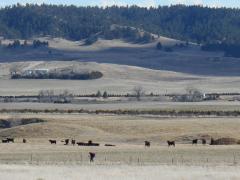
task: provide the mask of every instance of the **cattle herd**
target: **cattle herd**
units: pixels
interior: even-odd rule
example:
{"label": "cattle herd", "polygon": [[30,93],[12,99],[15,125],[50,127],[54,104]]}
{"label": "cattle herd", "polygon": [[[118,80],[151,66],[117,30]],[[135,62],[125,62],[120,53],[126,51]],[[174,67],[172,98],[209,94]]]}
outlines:
{"label": "cattle herd", "polygon": [[[95,143],[90,140],[87,142],[78,142],[74,139],[66,139],[64,140],[60,141],[64,143],[64,145],[71,145],[76,146],[74,145],[83,146],[100,146],[100,144],[99,143]],[[206,145],[207,143],[206,139],[193,139],[192,141],[192,145],[197,145],[199,140],[201,141],[202,145]],[[14,138],[4,138],[6,139],[2,139],[2,143],[14,143]],[[96,154],[92,152],[89,152],[89,158],[90,162],[94,162],[94,157],[95,159]],[[175,141],[167,141],[167,143],[168,147],[175,147]],[[151,142],[149,141],[144,141],[145,145],[145,147],[150,148],[151,144]],[[57,140],[53,139],[50,139],[49,142],[51,144],[57,144]],[[109,147],[113,146],[115,146],[117,145],[109,144],[108,144],[103,145]],[[27,143],[27,140],[23,138],[22,143]],[[213,142],[212,144],[213,139],[211,139],[210,145],[213,145]]]}
{"label": "cattle herd", "polygon": [[[100,146],[100,144],[98,143],[93,143],[92,140],[90,140],[87,142],[78,142],[74,139],[66,139],[61,141],[62,142],[64,142],[64,145],[68,145],[89,146]],[[2,143],[14,143],[14,138],[4,138],[6,139],[2,139]],[[167,143],[168,147],[172,146],[175,147],[175,141],[167,141]],[[193,139],[192,141],[192,145],[197,145],[199,140],[199,139]],[[144,141],[145,145],[145,147],[149,147],[151,146],[151,142],[149,141]],[[202,146],[207,144],[207,140],[205,139],[201,139],[200,138]],[[57,140],[53,139],[50,139],[49,142],[51,144],[57,144]],[[104,146],[112,147],[117,145],[109,144],[105,144]],[[22,140],[23,143],[27,143],[27,140],[25,139]],[[211,139],[210,145],[213,145],[213,142],[212,144],[213,139]]]}

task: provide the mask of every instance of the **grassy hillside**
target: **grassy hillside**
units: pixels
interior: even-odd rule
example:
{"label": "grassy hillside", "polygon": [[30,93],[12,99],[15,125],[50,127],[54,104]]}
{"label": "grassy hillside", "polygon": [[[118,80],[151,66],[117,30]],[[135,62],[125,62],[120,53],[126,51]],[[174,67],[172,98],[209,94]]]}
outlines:
{"label": "grassy hillside", "polygon": [[[1,52],[0,61],[2,62],[25,61],[71,61],[73,60],[85,62],[91,61],[92,62],[119,64],[137,66],[160,70],[165,70],[186,73],[200,75],[234,76],[240,75],[240,66],[238,58],[225,57],[223,52],[211,52],[201,51],[200,47],[194,44],[191,44],[187,47],[180,48],[174,45],[179,44],[183,42],[161,36],[152,42],[143,44],[139,43],[134,43],[120,39],[111,40],[101,39],[90,45],[85,45],[85,41],[71,41],[64,39],[47,37],[38,39],[49,42],[49,47],[45,48],[29,49],[30,48],[10,49],[0,48],[0,54]],[[163,48],[162,50],[158,50],[156,46],[159,41],[163,47],[170,47],[174,50],[172,52],[168,52]],[[12,41],[3,39],[2,44],[5,45]],[[28,43],[33,42],[30,39]]]}

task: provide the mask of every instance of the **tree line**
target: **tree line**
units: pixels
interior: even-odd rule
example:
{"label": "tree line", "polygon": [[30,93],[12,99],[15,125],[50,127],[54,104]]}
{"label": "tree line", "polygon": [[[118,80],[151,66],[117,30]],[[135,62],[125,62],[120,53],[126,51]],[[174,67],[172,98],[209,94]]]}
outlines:
{"label": "tree line", "polygon": [[135,6],[122,7],[114,6],[105,8],[97,7],[83,7],[56,5],[36,5],[28,4],[25,6],[18,4],[0,9],[0,35],[9,38],[21,38],[26,39],[35,36],[39,36],[50,35],[54,37],[61,37],[72,40],[78,40],[93,37],[89,40],[94,40],[94,35],[100,32],[110,38],[116,38],[124,36],[128,31],[128,38],[136,40],[139,39],[143,41],[150,38],[148,33],[139,38],[135,32],[128,29],[111,31],[111,25],[117,24],[118,25],[138,28],[154,34],[166,36],[186,41],[191,41],[203,44],[216,41],[225,42],[229,44],[234,44],[240,40],[240,10],[227,8],[212,8],[197,6],[186,6],[182,5],[168,6],[160,6],[156,8],[143,8]]}

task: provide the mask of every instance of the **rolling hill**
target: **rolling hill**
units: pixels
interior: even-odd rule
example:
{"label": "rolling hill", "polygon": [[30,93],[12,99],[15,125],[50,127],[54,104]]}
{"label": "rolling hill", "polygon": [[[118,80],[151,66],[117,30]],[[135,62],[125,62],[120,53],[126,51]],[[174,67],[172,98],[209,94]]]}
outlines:
{"label": "rolling hill", "polygon": [[[164,37],[160,37],[149,43],[134,43],[120,39],[107,40],[102,38],[90,45],[84,45],[85,40],[77,41],[72,41],[60,38],[43,37],[38,39],[50,42],[49,43],[49,48],[42,48],[34,49],[30,48],[16,49],[12,49],[0,48],[0,61],[3,62],[32,61],[69,61],[92,62],[118,64],[136,66],[159,70],[164,70],[185,73],[199,75],[224,76],[238,76],[240,72],[239,58],[225,57],[223,52],[210,52],[202,51],[198,45],[191,44],[187,47],[179,48],[174,45],[182,43],[180,41]],[[159,50],[155,47],[158,42],[162,42],[162,46],[169,46],[173,48],[173,52],[168,52],[164,50]],[[6,44],[12,41],[8,40],[2,40],[2,44]],[[50,49],[51,54],[48,53]],[[31,42],[32,40],[27,41]]]}

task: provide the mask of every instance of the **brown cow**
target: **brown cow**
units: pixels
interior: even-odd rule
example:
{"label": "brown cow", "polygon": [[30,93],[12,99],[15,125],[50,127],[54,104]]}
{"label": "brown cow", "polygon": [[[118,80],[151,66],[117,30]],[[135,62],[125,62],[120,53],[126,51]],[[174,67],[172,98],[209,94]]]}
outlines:
{"label": "brown cow", "polygon": [[27,142],[26,139],[23,139],[23,143],[26,143]]}

